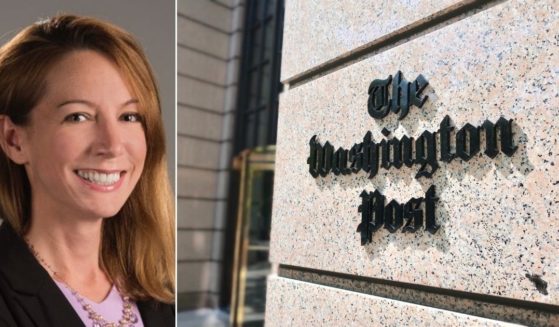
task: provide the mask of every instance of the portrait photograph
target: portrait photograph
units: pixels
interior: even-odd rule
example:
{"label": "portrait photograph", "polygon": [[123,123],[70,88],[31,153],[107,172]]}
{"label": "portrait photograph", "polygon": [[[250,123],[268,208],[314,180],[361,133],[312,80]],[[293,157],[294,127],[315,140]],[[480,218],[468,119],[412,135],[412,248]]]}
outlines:
{"label": "portrait photograph", "polygon": [[174,190],[175,90],[174,1],[94,1],[13,1],[3,5],[0,24],[0,326],[175,326],[175,202]]}

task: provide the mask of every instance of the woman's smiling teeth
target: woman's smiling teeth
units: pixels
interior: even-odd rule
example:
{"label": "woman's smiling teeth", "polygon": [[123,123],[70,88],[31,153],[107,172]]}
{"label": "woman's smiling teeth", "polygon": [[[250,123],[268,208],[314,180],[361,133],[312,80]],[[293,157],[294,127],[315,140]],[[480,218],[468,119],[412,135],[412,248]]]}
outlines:
{"label": "woman's smiling teeth", "polygon": [[77,173],[80,177],[90,182],[97,184],[106,186],[114,184],[120,179],[120,172],[108,173],[104,173],[96,171],[90,171],[78,170]]}

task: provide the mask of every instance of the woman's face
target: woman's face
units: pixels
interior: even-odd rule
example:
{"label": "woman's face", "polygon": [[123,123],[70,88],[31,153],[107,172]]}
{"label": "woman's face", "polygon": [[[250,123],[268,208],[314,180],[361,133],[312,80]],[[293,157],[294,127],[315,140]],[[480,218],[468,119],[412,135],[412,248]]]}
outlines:
{"label": "woman's face", "polygon": [[30,116],[30,124],[23,130],[23,148],[26,158],[26,170],[31,184],[33,212],[40,214],[44,212],[71,214],[89,218],[111,217],[117,213],[130,195],[142,172],[146,155],[146,141],[137,101],[130,92],[116,66],[108,59],[97,52],[89,50],[79,50],[67,54],[52,67],[46,78],[46,89],[44,95],[32,110]]}

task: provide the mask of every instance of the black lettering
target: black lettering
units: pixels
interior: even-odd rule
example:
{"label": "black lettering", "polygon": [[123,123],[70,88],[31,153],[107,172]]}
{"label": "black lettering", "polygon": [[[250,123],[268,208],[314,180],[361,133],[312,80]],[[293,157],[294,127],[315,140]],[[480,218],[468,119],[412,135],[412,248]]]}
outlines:
{"label": "black lettering", "polygon": [[403,136],[401,140],[402,141],[403,153],[403,162],[407,167],[411,167],[415,162],[413,155],[413,149],[414,139],[407,136]]}
{"label": "black lettering", "polygon": [[402,160],[402,146],[401,141],[395,138],[393,138],[388,141],[388,149],[392,148],[392,156],[391,165],[396,168],[399,169],[401,168],[403,163]]}
{"label": "black lettering", "polygon": [[373,141],[370,130],[365,136],[363,142],[363,170],[369,173],[369,178],[373,178],[378,173],[379,165],[379,156],[378,151],[379,153],[378,145]]}
{"label": "black lettering", "polygon": [[407,221],[402,230],[402,232],[415,232],[423,226],[423,209],[420,207],[425,198],[411,198],[404,206],[404,219]]}
{"label": "black lettering", "polygon": [[350,150],[349,152],[348,159],[351,164],[350,165],[351,172],[356,173],[357,173],[362,169],[363,165],[363,152],[362,154],[363,144],[361,143],[359,144],[354,144]]}
{"label": "black lettering", "polygon": [[333,156],[333,151],[334,149],[332,145],[328,142],[326,142],[321,150],[323,151],[317,151],[318,171],[318,172],[322,177],[326,177],[329,172],[331,171],[331,167]]}
{"label": "black lettering", "polygon": [[450,141],[452,132],[454,129],[450,122],[450,117],[447,115],[441,122],[439,131],[440,135],[441,159],[444,162],[451,162],[457,154],[451,152],[451,146]]}
{"label": "black lettering", "polygon": [[376,191],[372,194],[373,205],[372,206],[372,212],[374,216],[374,219],[372,219],[371,224],[373,229],[371,230],[376,231],[381,228],[384,223],[384,208],[385,198],[378,190],[374,190]]}
{"label": "black lettering", "polygon": [[357,210],[361,213],[361,222],[356,231],[361,233],[361,244],[364,245],[371,242],[373,233],[379,229],[384,224],[384,205],[385,197],[377,190],[373,193],[368,193],[364,191],[361,193],[362,203]]}
{"label": "black lettering", "polygon": [[[352,146],[349,151],[341,147],[336,150],[328,141],[322,146],[317,140],[316,134],[309,140],[309,154],[307,161],[310,175],[316,178],[320,176],[325,177],[331,172],[336,175],[348,175],[363,170],[372,178],[378,174],[379,166],[387,170],[393,167],[399,169],[404,165],[410,167],[416,164],[421,165],[415,176],[416,179],[423,177],[431,178],[439,167],[437,155],[437,133],[441,134],[439,138],[441,146],[440,160],[444,162],[451,162],[454,158],[458,157],[467,162],[480,152],[480,134],[483,129],[486,137],[485,154],[493,159],[499,152],[497,144],[500,135],[500,151],[511,157],[519,147],[513,143],[512,121],[501,117],[495,125],[487,119],[479,128],[468,123],[456,132],[456,152],[452,152],[451,140],[454,128],[448,115],[441,121],[439,132],[433,132],[425,131],[416,139],[408,137],[384,139],[379,143],[375,143],[369,130],[363,138],[363,142]],[[388,137],[391,133],[385,128],[382,133]]]}
{"label": "black lettering", "polygon": [[479,152],[480,148],[480,136],[479,129],[468,123],[459,130],[456,135],[456,155],[465,161],[468,161]]}
{"label": "black lettering", "polygon": [[497,141],[496,128],[494,124],[490,121],[486,119],[482,126],[484,128],[486,141],[486,147],[484,152],[487,156],[491,158],[495,158],[499,152],[497,148]]}
{"label": "black lettering", "polygon": [[425,195],[425,208],[426,224],[425,229],[433,235],[440,227],[440,226],[436,224],[435,207],[435,203],[439,200],[436,196],[435,187],[433,184],[428,190]]}
{"label": "black lettering", "polygon": [[[421,93],[427,86],[429,84],[427,80],[420,74],[411,85],[410,96],[411,94],[411,104],[415,105],[419,108],[421,108],[428,98],[428,96],[421,97]],[[400,118],[401,119],[404,117]]]}
{"label": "black lettering", "polygon": [[322,148],[318,142],[316,142],[316,135],[314,135],[310,140],[309,144],[310,148],[310,152],[309,157],[307,160],[307,162],[309,166],[309,172],[311,176],[315,178],[319,176],[319,175],[317,167],[317,153],[318,151],[322,151]]}
{"label": "black lettering", "polygon": [[378,79],[371,82],[368,89],[369,98],[368,99],[368,112],[372,117],[377,119],[384,118],[388,113],[389,105],[388,88],[392,80],[391,74],[386,80],[382,80]]}
{"label": "black lettering", "polygon": [[381,167],[387,170],[391,167],[390,155],[390,151],[388,143],[384,138],[380,143],[380,147],[382,151]]}
{"label": "black lettering", "polygon": [[501,151],[506,155],[510,157],[514,154],[518,147],[513,144],[512,121],[514,120],[508,120],[502,117],[496,123],[500,131],[501,143]]}
{"label": "black lettering", "polygon": [[409,97],[410,89],[410,83],[405,80],[400,70],[395,75],[392,85],[391,111],[395,113],[400,112],[399,120],[403,119],[408,113],[410,105]]}
{"label": "black lettering", "polygon": [[397,232],[397,229],[401,227],[403,223],[403,206],[396,201],[397,200],[393,200],[388,203],[384,209],[384,221],[385,219],[384,227],[391,233]]}
{"label": "black lettering", "polygon": [[[419,164],[421,165],[420,169],[414,178],[424,177],[431,178],[433,174],[439,167],[436,157],[436,133],[432,133],[425,130],[421,135],[415,142],[416,146],[416,156],[415,163]],[[426,170],[426,165],[430,165],[431,167],[430,171]]]}
{"label": "black lettering", "polygon": [[[440,225],[436,224],[436,211],[435,207],[438,200],[434,185],[429,188],[425,194],[425,198],[412,198],[406,204],[401,204],[393,199],[385,206],[385,197],[376,189],[374,193],[363,191],[360,195],[361,199],[361,205],[357,208],[361,215],[361,222],[358,226],[357,231],[361,233],[361,244],[364,245],[371,242],[373,233],[383,226],[391,233],[393,233],[403,226],[402,231],[404,233],[409,232],[414,233],[422,227],[425,219],[425,229],[432,234],[436,233],[440,229]],[[424,212],[421,203],[425,203],[425,214]]]}
{"label": "black lettering", "polygon": [[361,238],[361,245],[364,245],[372,241],[372,230],[370,229],[370,225],[372,214],[372,210],[371,195],[364,190],[360,195],[362,199],[362,204],[358,207],[358,211],[361,213],[361,223],[358,225],[357,232],[360,232]]}
{"label": "black lettering", "polygon": [[340,147],[334,154],[332,164],[332,172],[336,175],[337,175],[341,174],[346,175],[351,173],[351,169],[347,168],[348,162],[348,150],[346,150]]}

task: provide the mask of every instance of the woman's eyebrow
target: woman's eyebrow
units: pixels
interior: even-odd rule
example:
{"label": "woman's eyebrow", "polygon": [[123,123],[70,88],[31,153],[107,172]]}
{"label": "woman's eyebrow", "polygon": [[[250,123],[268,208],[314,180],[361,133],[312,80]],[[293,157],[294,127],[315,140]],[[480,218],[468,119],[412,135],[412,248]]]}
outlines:
{"label": "woman's eyebrow", "polygon": [[59,108],[69,104],[83,104],[93,108],[97,107],[95,104],[89,101],[80,99],[72,99],[64,101],[57,105],[57,108]]}
{"label": "woman's eyebrow", "polygon": [[[57,108],[59,108],[69,104],[82,104],[93,108],[97,107],[97,105],[90,101],[85,100],[81,99],[72,99],[64,101],[57,105]],[[133,98],[121,104],[121,107],[125,107],[132,104],[138,104],[139,100],[137,98]]]}
{"label": "woman's eyebrow", "polygon": [[124,103],[121,107],[125,107],[131,104],[138,104],[139,102],[140,101],[136,98],[133,98],[129,100]]}

